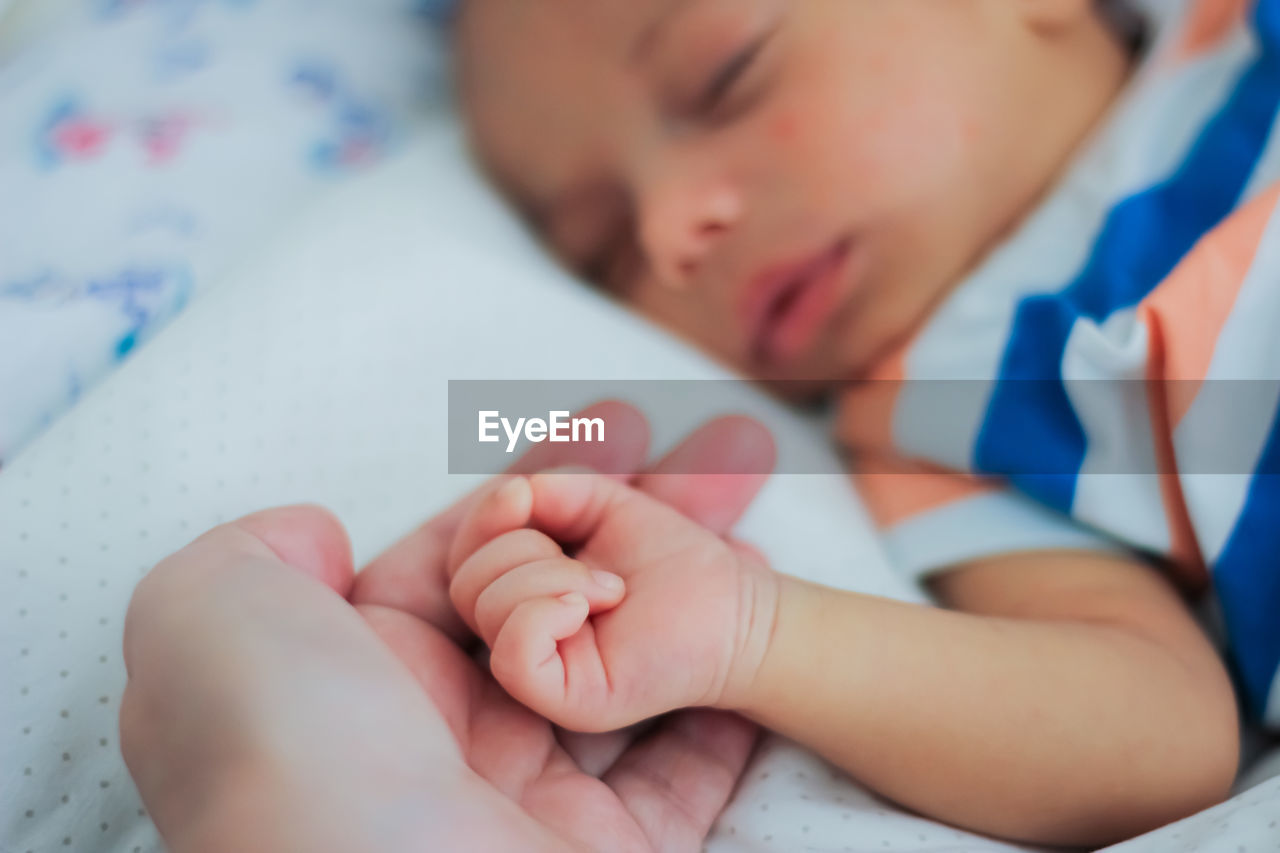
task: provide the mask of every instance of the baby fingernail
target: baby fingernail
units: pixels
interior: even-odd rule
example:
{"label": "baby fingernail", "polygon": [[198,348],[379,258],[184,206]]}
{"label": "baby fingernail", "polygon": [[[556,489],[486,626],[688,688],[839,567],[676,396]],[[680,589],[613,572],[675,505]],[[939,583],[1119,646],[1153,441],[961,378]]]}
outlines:
{"label": "baby fingernail", "polygon": [[612,592],[620,591],[624,585],[622,578],[609,572],[594,570],[591,573],[593,579],[598,586],[607,591]]}
{"label": "baby fingernail", "polygon": [[584,608],[589,607],[589,603],[585,596],[580,593],[575,592],[566,594],[559,596],[559,601],[563,604],[577,608]]}

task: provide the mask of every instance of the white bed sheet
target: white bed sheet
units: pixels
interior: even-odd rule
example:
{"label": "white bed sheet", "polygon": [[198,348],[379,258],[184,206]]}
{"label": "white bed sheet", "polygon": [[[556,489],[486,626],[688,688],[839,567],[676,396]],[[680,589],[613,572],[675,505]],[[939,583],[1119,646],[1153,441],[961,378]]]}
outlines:
{"label": "white bed sheet", "polygon": [[[160,847],[118,755],[115,718],[124,677],[119,653],[121,621],[131,588],[156,560],[214,524],[264,506],[300,501],[325,502],[349,525],[359,560],[367,558],[471,484],[471,478],[448,477],[443,437],[447,378],[515,377],[713,378],[721,372],[684,348],[570,284],[540,256],[468,173],[448,124],[424,128],[414,146],[396,162],[333,195],[269,253],[212,292],[18,457],[0,477],[0,685],[7,692],[0,713],[0,850],[144,852]],[[1001,851],[1017,849],[913,816],[865,792],[807,752],[774,737],[764,746],[707,846],[711,851]],[[785,568],[818,581],[909,599],[920,595],[890,572],[843,477],[778,477],[749,515],[741,531]],[[1129,844],[1128,853],[1182,850],[1258,851],[1275,849],[1280,789],[1274,781],[1185,824]],[[752,405],[788,439],[821,443],[818,427],[792,419],[758,397]],[[537,348],[540,341],[569,335],[609,357],[586,364],[567,347]],[[513,356],[512,341],[532,348]],[[689,411],[690,426],[706,413]]]}

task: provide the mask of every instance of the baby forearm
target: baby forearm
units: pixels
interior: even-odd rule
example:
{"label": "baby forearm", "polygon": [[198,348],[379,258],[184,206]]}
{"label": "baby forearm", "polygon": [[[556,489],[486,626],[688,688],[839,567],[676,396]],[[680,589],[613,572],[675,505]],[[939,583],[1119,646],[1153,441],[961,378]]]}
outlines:
{"label": "baby forearm", "polygon": [[1236,769],[1234,706],[1219,700],[1221,683],[1205,684],[1206,674],[1139,633],[1114,625],[998,619],[908,605],[786,581],[782,588],[772,643],[756,678],[740,703],[747,716],[811,747],[885,795],[932,816],[979,831],[1038,843],[1099,845],[1133,835],[1205,807],[1222,796]]}

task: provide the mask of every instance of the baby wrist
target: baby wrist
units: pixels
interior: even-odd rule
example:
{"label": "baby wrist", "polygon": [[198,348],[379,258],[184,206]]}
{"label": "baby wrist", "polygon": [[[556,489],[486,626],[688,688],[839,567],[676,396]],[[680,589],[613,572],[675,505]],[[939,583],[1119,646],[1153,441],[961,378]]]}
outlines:
{"label": "baby wrist", "polygon": [[733,650],[724,685],[714,707],[726,710],[741,711],[751,703],[761,669],[769,654],[777,619],[782,586],[787,580],[757,559],[751,570],[746,570],[740,594],[739,625],[734,639]]}

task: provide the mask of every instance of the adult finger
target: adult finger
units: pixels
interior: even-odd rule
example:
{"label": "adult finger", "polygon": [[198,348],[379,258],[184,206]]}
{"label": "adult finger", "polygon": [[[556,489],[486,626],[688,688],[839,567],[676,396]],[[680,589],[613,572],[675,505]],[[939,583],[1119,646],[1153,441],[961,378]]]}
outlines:
{"label": "adult finger", "polygon": [[353,582],[352,558],[347,534],[335,517],[319,506],[296,506],[263,511],[212,529],[160,563],[136,588],[126,617],[123,652],[127,669],[149,646],[137,638],[140,631],[149,633],[156,622],[167,618],[174,608],[197,606],[206,592],[226,587],[231,581],[220,574],[249,561],[282,564],[324,585],[339,597],[347,597]]}
{"label": "adult finger", "polygon": [[602,778],[610,785],[640,825],[655,850],[700,850],[713,824],[726,805],[746,765],[758,736],[758,727],[743,718],[727,712],[695,708],[669,715],[655,730],[628,749]]}
{"label": "adult finger", "polygon": [[398,610],[364,605],[358,609],[372,629],[403,664],[444,719],[472,769],[506,796],[519,803],[527,785],[543,771],[548,757],[555,745],[550,725],[511,698],[475,661],[439,630]]}
{"label": "adult finger", "polygon": [[773,470],[776,460],[776,448],[769,430],[757,421],[741,416],[729,416],[712,421],[694,433],[650,470],[634,479],[635,486],[718,534],[728,533],[753,501]]}

